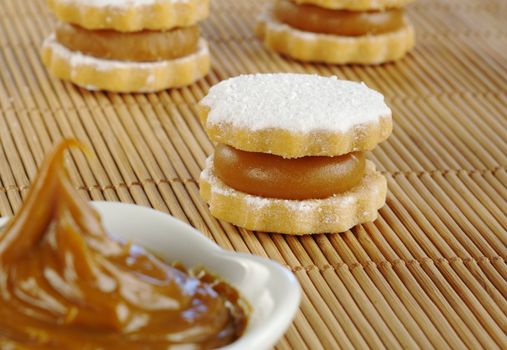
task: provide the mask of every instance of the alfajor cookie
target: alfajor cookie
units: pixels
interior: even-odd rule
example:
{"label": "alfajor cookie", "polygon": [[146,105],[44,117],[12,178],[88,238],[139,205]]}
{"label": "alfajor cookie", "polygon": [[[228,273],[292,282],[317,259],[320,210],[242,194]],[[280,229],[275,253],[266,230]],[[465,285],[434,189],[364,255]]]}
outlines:
{"label": "alfajor cookie", "polygon": [[376,170],[374,164],[365,158],[364,153],[389,137],[392,130],[391,112],[382,95],[361,83],[311,75],[287,74],[259,74],[241,76],[224,81],[211,88],[208,94],[199,104],[200,119],[211,140],[216,143],[215,153],[208,159],[200,178],[200,192],[215,217],[251,230],[292,234],[304,234],[345,231],[358,224],[375,220],[386,199],[387,186],[385,177]]}
{"label": "alfajor cookie", "polygon": [[342,64],[354,63],[361,64],[379,64],[400,59],[413,48],[415,41],[414,29],[402,7],[412,0],[366,0],[362,1],[340,0],[275,0],[274,4],[269,4],[260,15],[256,28],[256,34],[264,42],[265,46],[274,51],[302,61]]}
{"label": "alfajor cookie", "polygon": [[74,83],[90,90],[105,90],[119,92],[149,92],[188,85],[205,76],[210,68],[210,60],[207,42],[200,37],[198,22],[207,17],[209,10],[209,0],[48,0],[48,5],[60,20],[53,33],[44,42],[42,48],[42,59],[49,71],[57,77]]}

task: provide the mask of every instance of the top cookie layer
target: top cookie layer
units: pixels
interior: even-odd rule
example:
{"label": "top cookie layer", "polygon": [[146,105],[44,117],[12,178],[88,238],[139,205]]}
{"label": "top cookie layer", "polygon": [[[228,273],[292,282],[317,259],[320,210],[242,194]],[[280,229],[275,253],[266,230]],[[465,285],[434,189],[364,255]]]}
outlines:
{"label": "top cookie layer", "polygon": [[240,76],[221,82],[210,89],[209,93],[200,103],[200,111],[201,119],[212,141],[224,143],[241,150],[276,154],[286,158],[321,155],[334,156],[351,152],[369,150],[388,137],[392,129],[391,111],[385,103],[382,95],[363,84],[359,83],[314,75],[294,74],[259,74]]}
{"label": "top cookie layer", "polygon": [[414,1],[415,0],[290,0],[295,3],[300,4],[307,4],[319,6],[325,8],[337,10],[351,10],[355,11],[376,10],[382,10],[390,8],[399,8],[404,6]]}
{"label": "top cookie layer", "polygon": [[209,0],[47,0],[48,6],[60,20],[78,25],[87,29],[111,29],[123,32],[139,31],[144,29],[157,30],[166,30],[178,27],[185,27],[193,25],[207,17],[209,13]]}

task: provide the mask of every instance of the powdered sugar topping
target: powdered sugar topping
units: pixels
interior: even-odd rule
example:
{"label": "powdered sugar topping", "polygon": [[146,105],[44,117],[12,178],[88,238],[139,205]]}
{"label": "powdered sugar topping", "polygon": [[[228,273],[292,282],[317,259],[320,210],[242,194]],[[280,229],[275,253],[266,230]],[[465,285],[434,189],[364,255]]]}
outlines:
{"label": "powdered sugar topping", "polygon": [[272,129],[282,129],[291,132],[310,132],[323,130],[328,131],[345,132],[358,125],[376,122],[382,117],[391,117],[391,109],[385,104],[383,95],[369,88],[363,83],[341,80],[336,77],[324,77],[316,75],[296,74],[266,74],[244,75],[226,80],[212,87],[207,95],[200,103],[211,108],[207,121],[208,125],[228,124],[239,129],[246,129],[254,131]]}

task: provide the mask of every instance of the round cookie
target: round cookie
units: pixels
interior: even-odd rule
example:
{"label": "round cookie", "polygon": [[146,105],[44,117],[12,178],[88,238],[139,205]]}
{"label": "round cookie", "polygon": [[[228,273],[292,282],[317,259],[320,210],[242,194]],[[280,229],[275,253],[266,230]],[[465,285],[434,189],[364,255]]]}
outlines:
{"label": "round cookie", "polygon": [[[322,77],[314,75],[286,74],[258,74],[241,76],[224,81],[211,88],[208,95],[200,102],[201,121],[212,141],[225,144],[234,148],[250,152],[267,153],[286,158],[321,156],[332,157],[352,152],[369,150],[388,137],[392,129],[391,111],[385,103],[382,95],[360,83],[339,80],[335,77]],[[296,235],[331,232],[343,232],[358,224],[375,220],[379,210],[386,202],[387,182],[384,176],[376,170],[372,162],[366,161],[364,173],[360,175],[359,181],[343,191],[321,199],[304,199],[300,200],[265,197],[244,192],[232,187],[219,177],[213,155],[208,158],[200,179],[200,194],[208,204],[212,215],[218,218],[251,230],[283,233]],[[251,169],[262,177],[260,169]],[[274,164],[274,171],[283,171]]]}
{"label": "round cookie", "polygon": [[290,0],[295,3],[300,4],[306,4],[313,5],[325,8],[337,10],[352,10],[356,11],[375,10],[382,10],[390,8],[397,8],[402,7],[414,1],[415,0]]}
{"label": "round cookie", "polygon": [[157,30],[165,30],[180,27],[184,27],[193,25],[207,17],[209,13],[209,0],[47,0],[48,6],[60,20],[78,25],[87,29],[112,29],[123,32],[139,31],[144,29]]}
{"label": "round cookie", "polygon": [[244,151],[268,153],[287,158],[295,158],[307,156],[335,156],[356,151],[368,151],[387,138],[392,130],[392,120],[391,111],[385,103],[382,95],[361,83],[340,80],[335,77],[323,77],[315,75],[295,74],[258,74],[239,76],[219,83],[211,88],[208,94],[199,104],[200,118],[211,140],[217,142],[223,143]]}
{"label": "round cookie", "polygon": [[259,16],[256,28],[256,34],[263,42],[266,47],[274,51],[304,62],[320,62],[332,64],[347,64],[351,63],[364,64],[379,64],[398,60],[405,56],[415,45],[415,34],[414,29],[408,18],[404,16],[404,25],[396,31],[381,34],[357,36],[344,36],[316,33],[299,30],[279,21],[273,14],[272,7],[268,6],[263,13]]}
{"label": "round cookie", "polygon": [[42,48],[42,59],[49,72],[60,79],[67,80],[89,90],[104,90],[116,92],[152,92],[174,87],[179,87],[191,84],[205,76],[210,68],[210,57],[207,43],[204,39],[200,39],[197,52],[180,58],[154,62],[136,62],[111,60],[98,58],[71,51],[56,41],[53,34],[44,41]]}

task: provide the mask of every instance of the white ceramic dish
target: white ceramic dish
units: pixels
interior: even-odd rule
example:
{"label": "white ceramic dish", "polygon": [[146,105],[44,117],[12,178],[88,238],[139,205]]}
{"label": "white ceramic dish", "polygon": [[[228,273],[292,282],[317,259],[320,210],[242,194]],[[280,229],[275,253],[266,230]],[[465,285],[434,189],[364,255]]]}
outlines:
{"label": "white ceramic dish", "polygon": [[[251,255],[225,251],[192,227],[166,214],[147,208],[128,204],[109,202],[92,202],[101,215],[106,228],[112,235],[124,240],[130,240],[169,262],[178,261],[189,267],[202,265],[210,272],[217,274],[239,290],[253,308],[248,327],[243,336],[231,345],[221,348],[222,350],[269,349],[279,340],[290,324],[298,308],[301,296],[300,287],[294,275],[276,262]],[[0,217],[0,225],[4,224],[7,219]]]}

